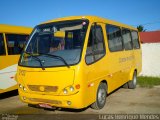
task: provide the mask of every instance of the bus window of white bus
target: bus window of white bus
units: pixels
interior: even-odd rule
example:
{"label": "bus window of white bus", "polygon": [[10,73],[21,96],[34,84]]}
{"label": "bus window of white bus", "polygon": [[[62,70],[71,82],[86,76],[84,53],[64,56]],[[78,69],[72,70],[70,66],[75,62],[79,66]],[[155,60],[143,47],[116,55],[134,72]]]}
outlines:
{"label": "bus window of white bus", "polygon": [[5,50],[5,46],[4,42],[3,35],[4,34],[0,33],[0,55],[5,55],[6,54]]}

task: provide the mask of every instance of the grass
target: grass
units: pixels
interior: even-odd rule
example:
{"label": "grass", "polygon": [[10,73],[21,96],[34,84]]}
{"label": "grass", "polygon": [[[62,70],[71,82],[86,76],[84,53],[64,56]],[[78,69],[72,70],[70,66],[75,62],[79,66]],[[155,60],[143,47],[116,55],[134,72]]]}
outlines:
{"label": "grass", "polygon": [[137,82],[140,87],[144,87],[151,88],[157,85],[160,85],[160,77],[151,77],[143,76],[139,76]]}

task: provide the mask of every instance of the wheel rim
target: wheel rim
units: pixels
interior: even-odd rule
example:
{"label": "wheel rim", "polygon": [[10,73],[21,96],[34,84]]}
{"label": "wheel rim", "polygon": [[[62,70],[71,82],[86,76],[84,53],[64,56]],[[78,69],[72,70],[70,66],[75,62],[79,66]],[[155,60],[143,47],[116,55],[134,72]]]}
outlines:
{"label": "wheel rim", "polygon": [[98,96],[98,101],[102,106],[105,102],[106,96],[106,91],[103,89],[99,89]]}

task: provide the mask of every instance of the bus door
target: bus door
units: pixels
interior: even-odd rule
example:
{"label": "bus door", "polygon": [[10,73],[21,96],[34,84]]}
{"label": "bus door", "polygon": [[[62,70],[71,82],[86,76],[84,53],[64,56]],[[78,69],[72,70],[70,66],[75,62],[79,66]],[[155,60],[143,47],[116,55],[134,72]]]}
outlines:
{"label": "bus door", "polygon": [[87,75],[88,77],[88,81],[89,85],[93,85],[96,84],[96,81],[99,82],[98,80],[102,78],[103,75],[104,77],[104,73],[106,70],[107,69],[105,64],[104,57],[106,53],[106,52],[103,33],[102,27],[100,23],[95,23],[97,24],[93,24],[92,26],[89,34],[87,47],[86,54],[86,61],[88,73]]}

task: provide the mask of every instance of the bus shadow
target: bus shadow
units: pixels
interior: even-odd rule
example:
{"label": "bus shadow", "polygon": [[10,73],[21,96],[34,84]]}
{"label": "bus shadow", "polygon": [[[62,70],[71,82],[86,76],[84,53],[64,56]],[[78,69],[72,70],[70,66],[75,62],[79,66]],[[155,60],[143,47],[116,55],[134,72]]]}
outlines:
{"label": "bus shadow", "polygon": [[108,94],[107,95],[108,98],[110,96],[121,89],[124,89],[122,86],[114,90]]}
{"label": "bus shadow", "polygon": [[74,109],[66,108],[62,108],[58,111],[67,112],[76,112],[74,113],[82,112],[88,109],[90,107],[85,107],[87,108],[78,109]]}
{"label": "bus shadow", "polygon": [[11,91],[3,93],[0,94],[0,100],[3,99],[15,96],[19,95],[18,94],[18,90],[15,90]]}
{"label": "bus shadow", "polygon": [[67,112],[74,113],[72,112],[77,113],[82,112],[88,109],[90,107],[85,107],[87,108],[78,109],[64,108],[57,108],[53,109],[43,108],[45,110],[50,111],[54,111]]}

